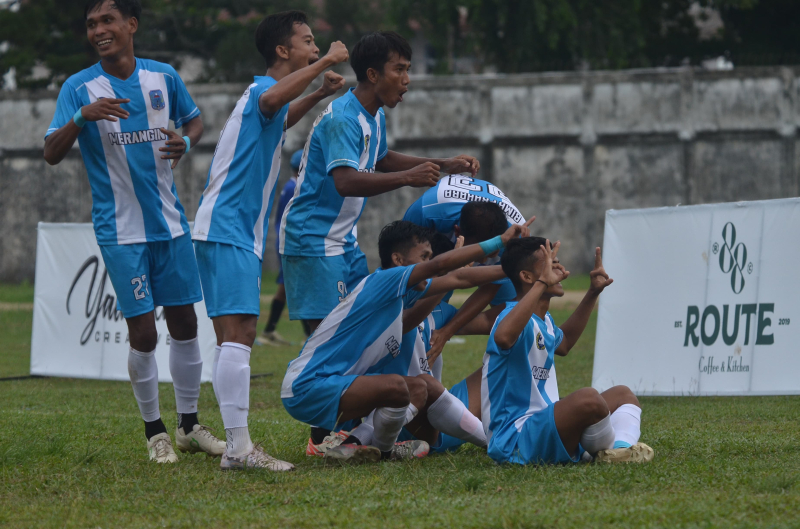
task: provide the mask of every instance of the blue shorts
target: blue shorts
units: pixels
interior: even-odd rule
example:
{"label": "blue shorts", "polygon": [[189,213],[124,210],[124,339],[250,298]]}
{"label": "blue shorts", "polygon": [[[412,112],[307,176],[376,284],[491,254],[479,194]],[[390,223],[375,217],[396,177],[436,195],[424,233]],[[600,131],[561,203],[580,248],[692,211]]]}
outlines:
{"label": "blue shorts", "polygon": [[342,395],[359,375],[333,375],[324,378],[320,377],[303,385],[303,392],[290,397],[281,399],[286,410],[294,419],[307,424],[334,431],[338,423],[339,402]]}
{"label": "blue shorts", "polygon": [[197,260],[205,301],[207,313],[210,318],[233,314],[250,314],[258,316],[260,312],[260,288],[262,265],[255,253],[229,244],[206,241],[194,241]]}
{"label": "blue shorts", "polygon": [[564,447],[556,427],[554,417],[554,405],[550,406],[534,414],[527,419],[517,437],[514,449],[509,457],[494,453],[490,445],[489,450],[489,455],[498,462],[507,462],[521,464],[550,464],[577,463],[581,460],[580,455],[583,451],[582,447],[578,447],[578,456],[572,457]]}
{"label": "blue shorts", "polygon": [[176,306],[193,304],[203,299],[197,265],[189,233],[170,240],[123,245],[110,245],[100,246],[102,256],[117,297],[117,307],[126,319],[144,314],[154,310],[155,306]]}
{"label": "blue shorts", "polygon": [[324,319],[369,272],[367,267],[366,256],[357,247],[352,251],[339,256],[317,257],[282,255],[283,278],[286,291],[287,303],[291,320],[307,320]]}
{"label": "blue shorts", "polygon": [[[461,445],[466,444],[466,441],[444,434],[440,433],[438,441],[435,446],[431,446],[431,451],[436,453],[453,452],[457,450]],[[464,404],[469,409],[469,396],[466,378],[452,387],[449,392]]]}

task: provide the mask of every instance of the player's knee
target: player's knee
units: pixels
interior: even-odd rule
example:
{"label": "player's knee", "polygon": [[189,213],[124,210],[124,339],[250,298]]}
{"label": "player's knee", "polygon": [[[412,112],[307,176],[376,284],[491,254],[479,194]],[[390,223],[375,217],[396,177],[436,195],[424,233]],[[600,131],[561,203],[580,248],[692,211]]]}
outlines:
{"label": "player's knee", "polygon": [[177,340],[191,340],[197,336],[197,317],[193,307],[189,306],[188,310],[181,310],[180,312],[168,315],[167,322],[168,329],[171,337]]}
{"label": "player's knee", "polygon": [[588,424],[593,424],[608,416],[609,412],[608,405],[601,395],[593,388],[583,388],[577,392],[580,398],[579,409],[584,416]]}
{"label": "player's knee", "polygon": [[410,402],[412,404],[419,409],[421,409],[427,404],[428,398],[428,389],[426,381],[418,377],[404,379],[406,383],[408,390]]}
{"label": "player's knee", "polygon": [[632,404],[638,407],[641,407],[638,398],[629,387],[622,385],[611,387],[611,391],[615,391],[615,396],[620,405],[625,404]]}
{"label": "player's knee", "polygon": [[392,407],[401,407],[406,406],[411,402],[410,389],[403,377],[396,375],[388,375],[383,385],[386,405]]}
{"label": "player's knee", "polygon": [[445,389],[443,385],[438,380],[432,376],[427,374],[422,374],[417,376],[417,377],[425,382],[427,394],[427,404],[431,404],[434,402],[444,393]]}
{"label": "player's knee", "polygon": [[147,328],[143,326],[129,327],[130,341],[130,346],[137,351],[148,352],[155,350],[157,345],[158,337],[157,330],[153,324],[152,328]]}

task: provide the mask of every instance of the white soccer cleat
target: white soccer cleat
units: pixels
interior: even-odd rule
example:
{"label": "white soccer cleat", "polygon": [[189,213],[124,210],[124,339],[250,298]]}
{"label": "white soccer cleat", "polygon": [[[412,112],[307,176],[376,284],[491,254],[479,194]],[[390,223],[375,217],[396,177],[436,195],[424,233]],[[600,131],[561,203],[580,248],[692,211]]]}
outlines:
{"label": "white soccer cleat", "polygon": [[318,444],[314,444],[312,439],[309,438],[306,450],[306,455],[313,457],[324,457],[325,453],[330,450],[339,446],[348,437],[349,433],[344,431],[340,432],[332,432],[331,435],[325,437],[322,443]]}
{"label": "white soccer cleat", "polygon": [[639,463],[644,463],[652,461],[654,457],[654,452],[652,448],[640,442],[627,448],[622,448],[603,450],[597,453],[595,457],[596,462],[620,463],[624,462]]}
{"label": "white soccer cleat", "polygon": [[426,457],[430,451],[430,447],[427,442],[420,440],[407,440],[409,441],[396,442],[391,452],[389,459],[392,460],[407,460],[420,459]]}
{"label": "white soccer cleat", "polygon": [[195,424],[192,431],[185,435],[183,427],[176,428],[176,447],[182,452],[195,453],[200,452],[204,452],[210,456],[215,457],[222,456],[226,448],[226,443],[213,435],[208,427],[200,424]]}
{"label": "white soccer cleat", "polygon": [[223,470],[262,469],[277,472],[291,471],[295,469],[294,465],[288,462],[279,460],[267,454],[259,445],[255,445],[252,451],[248,454],[242,457],[231,457],[225,452],[222,456],[220,467]]}
{"label": "white soccer cleat", "polygon": [[150,438],[147,442],[147,446],[150,460],[159,463],[173,463],[178,461],[178,457],[174,451],[169,435],[166,433],[160,433]]}

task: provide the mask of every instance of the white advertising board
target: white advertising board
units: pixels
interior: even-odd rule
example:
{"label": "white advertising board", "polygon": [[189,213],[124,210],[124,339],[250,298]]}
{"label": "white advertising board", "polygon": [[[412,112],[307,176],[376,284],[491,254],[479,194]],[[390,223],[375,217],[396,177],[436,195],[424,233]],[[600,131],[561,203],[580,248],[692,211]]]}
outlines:
{"label": "white advertising board", "polygon": [[[91,224],[39,223],[38,230],[31,353],[31,374],[39,375],[116,380],[128,380],[127,361],[129,348],[127,326],[117,307],[116,295],[107,274]],[[216,339],[211,321],[207,316],[204,303],[200,302],[194,305],[198,321],[198,334],[203,362],[202,381],[210,381]],[[169,367],[169,336],[162,308],[157,306],[156,314],[158,337],[156,356],[160,382],[171,382]]]}
{"label": "white advertising board", "polygon": [[619,211],[611,210],[606,213],[603,260],[606,271],[616,280],[600,297],[592,386],[601,391],[618,384],[628,385],[637,395],[753,395],[800,394],[800,199],[777,200]]}

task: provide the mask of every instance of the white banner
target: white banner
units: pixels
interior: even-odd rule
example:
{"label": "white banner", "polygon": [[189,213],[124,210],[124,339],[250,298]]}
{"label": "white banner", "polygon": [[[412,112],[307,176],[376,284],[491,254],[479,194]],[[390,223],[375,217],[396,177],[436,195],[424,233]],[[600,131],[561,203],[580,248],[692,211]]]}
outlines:
{"label": "white banner", "polygon": [[800,394],[800,199],[777,200],[621,211],[609,210],[606,214],[603,260],[606,271],[616,280],[600,297],[592,386],[601,391],[618,384],[628,385],[637,395],[749,395]]}
{"label": "white banner", "polygon": [[[107,274],[91,224],[38,223],[34,308],[31,348],[31,374],[38,375],[117,380],[129,380],[127,365],[129,342],[126,322],[117,308],[116,295]],[[194,305],[198,321],[198,334],[203,362],[202,381],[210,381],[216,339],[211,321],[207,316],[204,303],[200,302]],[[169,336],[162,308],[156,307],[156,325],[158,333],[156,355],[160,382],[171,382],[169,367]]]}

